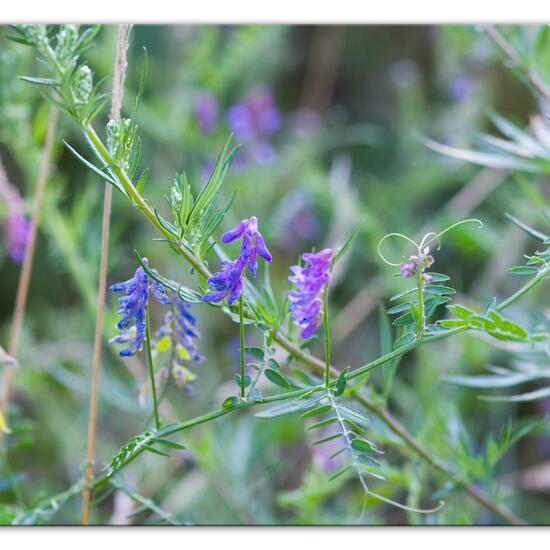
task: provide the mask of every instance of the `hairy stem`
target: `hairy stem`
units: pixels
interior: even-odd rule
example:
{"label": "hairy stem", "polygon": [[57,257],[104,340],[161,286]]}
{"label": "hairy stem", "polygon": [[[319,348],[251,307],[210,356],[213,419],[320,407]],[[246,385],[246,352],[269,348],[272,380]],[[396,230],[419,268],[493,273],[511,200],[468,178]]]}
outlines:
{"label": "hairy stem", "polygon": [[421,338],[424,331],[424,327],[425,321],[423,289],[424,289],[424,282],[421,271],[419,269],[416,275],[417,281],[418,307],[417,332],[417,337]]}
{"label": "hairy stem", "polygon": [[[30,283],[43,199],[49,172],[49,167],[52,155],[54,140],[58,117],[58,112],[55,107],[51,107],[47,133],[41,157],[37,182],[34,198],[28,238],[26,245],[22,267],[19,279],[12,325],[8,347],[8,354],[16,358],[23,323]],[[7,417],[9,401],[10,401],[13,383],[14,365],[7,365],[3,373],[2,386],[2,397],[0,405],[0,415]],[[2,445],[4,434],[0,429],[0,445]]]}
{"label": "hairy stem", "polygon": [[[105,189],[103,207],[101,253],[98,285],[97,308],[91,378],[91,390],[89,408],[87,447],[87,459],[85,471],[85,482],[86,488],[83,496],[82,525],[88,525],[90,520],[91,491],[90,486],[93,479],[93,465],[95,453],[97,414],[97,405],[101,364],[101,358],[104,304],[105,300],[108,263],[108,250],[110,227],[110,219],[112,196],[112,188],[111,184],[106,184]],[[111,118],[118,121],[120,117],[127,63],[126,54],[127,40],[130,26],[126,24],[120,24],[118,31],[117,50],[114,73],[112,102],[111,107]]]}

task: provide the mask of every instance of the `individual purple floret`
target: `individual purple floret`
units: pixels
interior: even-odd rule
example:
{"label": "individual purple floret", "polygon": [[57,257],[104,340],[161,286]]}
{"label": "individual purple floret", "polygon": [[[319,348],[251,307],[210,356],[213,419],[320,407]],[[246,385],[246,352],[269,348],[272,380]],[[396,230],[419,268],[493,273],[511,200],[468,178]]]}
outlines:
{"label": "individual purple floret", "polygon": [[23,215],[18,213],[14,213],[7,216],[4,222],[7,235],[7,250],[10,257],[15,263],[21,263],[23,260],[30,228],[29,220]]}
{"label": "individual purple floret", "polygon": [[263,237],[259,231],[256,217],[252,216],[251,218],[242,220],[234,229],[223,234],[220,240],[226,244],[232,242],[239,238],[243,237],[241,252],[238,260],[248,267],[255,278],[257,271],[257,257],[258,255],[268,262],[272,262],[272,257],[265,244]]}
{"label": "individual purple floret", "polygon": [[202,91],[197,97],[195,101],[195,113],[199,126],[203,132],[210,133],[214,131],[218,118],[219,111],[217,99],[206,91]]}
{"label": "individual purple floret", "polygon": [[295,265],[290,268],[294,274],[288,278],[296,286],[296,290],[291,290],[288,295],[290,302],[289,308],[296,325],[302,328],[301,336],[305,339],[311,337],[317,328],[322,318],[322,306],[321,291],[330,279],[330,270],[332,262],[333,252],[329,247],[317,253],[302,253],[302,260],[307,267]]}
{"label": "individual purple floret", "polygon": [[429,253],[429,249],[426,247],[421,253],[420,255],[413,255],[409,257],[408,263],[404,263],[400,264],[400,275],[405,278],[409,278],[420,272],[424,281],[429,284],[434,279],[429,275],[422,272],[434,263],[434,258]]}
{"label": "individual purple floret", "polygon": [[219,302],[228,296],[228,304],[231,305],[234,301],[240,297],[243,287],[243,277],[244,265],[239,257],[236,261],[223,261],[221,264],[222,268],[207,279],[207,283],[210,289],[215,292],[203,296],[201,301],[208,302]]}
{"label": "individual purple floret", "polygon": [[[124,294],[119,300],[119,308],[116,312],[123,317],[115,325],[122,333],[111,339],[111,343],[124,344],[129,346],[119,352],[120,356],[130,356],[143,349],[143,344],[146,334],[146,308],[149,298],[150,289],[156,300],[164,304],[169,304],[170,300],[166,294],[164,287],[156,281],[152,281],[142,267],[138,267],[133,277],[126,281],[112,285],[110,289],[116,292],[123,292]],[[146,266],[148,262],[145,257],[142,261]]]}
{"label": "individual purple floret", "polygon": [[260,86],[254,90],[246,100],[231,107],[227,114],[227,122],[237,140],[244,142],[247,146],[246,148],[253,160],[259,164],[269,164],[275,159],[275,152],[268,139],[280,126],[280,115],[269,89],[265,86]]}

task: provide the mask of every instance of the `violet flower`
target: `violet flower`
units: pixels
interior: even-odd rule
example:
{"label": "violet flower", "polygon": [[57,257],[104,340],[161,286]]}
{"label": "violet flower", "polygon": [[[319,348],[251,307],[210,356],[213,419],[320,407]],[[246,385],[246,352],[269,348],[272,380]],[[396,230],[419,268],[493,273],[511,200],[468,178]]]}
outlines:
{"label": "violet flower", "polygon": [[16,263],[21,263],[23,259],[30,229],[30,223],[24,214],[23,201],[17,188],[8,181],[7,176],[0,165],[0,196],[5,202],[7,206],[7,215],[4,220],[4,224],[7,240],[6,246],[9,257]]}
{"label": "violet flower", "polygon": [[[111,343],[128,344],[128,347],[119,352],[120,357],[130,356],[143,349],[143,344],[146,334],[146,309],[149,298],[150,289],[156,300],[164,304],[169,304],[170,300],[166,294],[164,287],[156,281],[152,281],[140,265],[131,279],[111,286],[111,290],[115,292],[123,292],[124,294],[119,300],[119,308],[116,312],[123,317],[117,322],[116,326],[122,333],[111,339]],[[145,257],[142,262],[147,265],[148,261]]]}
{"label": "violet flower", "polygon": [[243,238],[242,246],[239,258],[240,261],[249,268],[254,277],[256,277],[257,269],[257,257],[258,255],[268,262],[272,262],[272,257],[265,244],[263,237],[259,231],[256,217],[254,215],[249,219],[243,219],[234,229],[223,234],[220,240],[226,244],[230,243],[239,238]]}
{"label": "violet flower", "polygon": [[270,137],[280,126],[280,115],[269,89],[265,86],[260,86],[254,90],[246,100],[231,107],[227,113],[227,122],[237,140],[245,143],[252,159],[259,164],[271,164],[275,157],[274,149],[268,141]]}
{"label": "violet flower", "polygon": [[12,213],[7,216],[4,222],[7,235],[7,250],[10,257],[15,263],[21,263],[23,260],[30,228],[30,222],[23,214],[17,213]]}
{"label": "violet flower", "polygon": [[222,269],[207,279],[207,283],[210,289],[215,292],[203,296],[201,301],[208,302],[219,302],[228,296],[228,304],[231,305],[234,301],[240,297],[243,287],[243,277],[244,265],[239,258],[235,261],[225,261],[221,262]]}
{"label": "violet flower", "polygon": [[204,302],[218,302],[227,297],[229,306],[242,295],[244,272],[248,268],[255,278],[257,271],[257,256],[261,257],[268,262],[272,262],[272,257],[259,230],[256,216],[250,218],[242,220],[234,229],[223,234],[220,241],[227,244],[242,237],[243,241],[240,253],[237,259],[233,261],[225,261],[221,262],[222,269],[207,279],[207,284],[214,292],[201,297]]}
{"label": "violet flower", "polygon": [[408,263],[400,263],[400,275],[405,278],[409,278],[416,275],[420,272],[424,281],[429,284],[434,279],[423,271],[428,268],[434,263],[434,258],[429,254],[429,250],[426,246],[419,255],[411,255],[409,258]]}
{"label": "violet flower", "polygon": [[202,91],[196,98],[194,107],[195,109],[195,115],[200,128],[206,134],[212,133],[215,128],[218,118],[219,111],[218,107],[218,103],[215,97],[206,91]]}
{"label": "violet flower", "polygon": [[329,282],[333,253],[332,249],[327,248],[317,253],[302,253],[302,260],[307,267],[295,265],[289,269],[294,273],[288,279],[296,285],[296,290],[291,290],[288,294],[290,302],[289,308],[296,325],[302,328],[301,336],[305,339],[311,337],[317,328],[322,318],[322,304],[321,293],[325,285]]}

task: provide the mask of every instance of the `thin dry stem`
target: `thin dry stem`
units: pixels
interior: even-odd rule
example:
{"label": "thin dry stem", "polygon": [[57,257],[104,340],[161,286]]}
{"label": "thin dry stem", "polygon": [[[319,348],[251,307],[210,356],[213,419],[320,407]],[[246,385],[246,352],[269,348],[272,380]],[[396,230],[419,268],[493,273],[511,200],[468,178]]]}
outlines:
{"label": "thin dry stem", "polygon": [[[44,194],[49,173],[49,169],[58,117],[57,108],[51,107],[47,133],[41,156],[28,238],[25,248],[23,263],[19,279],[8,349],[8,354],[16,358],[26,306],[38,231]],[[4,370],[2,384],[2,395],[0,410],[6,418],[13,388],[14,366],[9,364]],[[4,434],[0,430],[0,446],[2,445]]]}
{"label": "thin dry stem", "polygon": [[[97,417],[97,406],[99,383],[101,367],[102,333],[107,276],[108,260],[108,251],[112,194],[112,186],[106,182],[103,207],[101,254],[98,287],[97,309],[91,379],[91,389],[89,409],[87,448],[87,456],[85,472],[85,488],[83,494],[82,525],[89,525],[91,508],[92,485],[94,476],[94,465]],[[111,111],[110,115],[112,120],[119,120],[120,116],[127,62],[126,51],[130,25],[123,24],[119,26],[113,85]]]}

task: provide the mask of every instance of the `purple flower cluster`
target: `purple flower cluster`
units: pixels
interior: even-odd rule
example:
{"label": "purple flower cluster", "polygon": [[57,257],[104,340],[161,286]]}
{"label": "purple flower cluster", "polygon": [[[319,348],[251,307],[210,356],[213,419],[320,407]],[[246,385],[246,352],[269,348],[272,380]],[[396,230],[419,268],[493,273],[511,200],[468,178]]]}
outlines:
{"label": "purple flower cluster", "polygon": [[29,235],[30,225],[29,220],[24,216],[23,202],[18,190],[8,181],[7,177],[0,165],[0,195],[7,206],[7,215],[4,220],[4,224],[7,240],[6,246],[8,254],[12,260],[17,263],[21,263],[24,257],[25,250]]}
{"label": "purple flower cluster", "polygon": [[192,305],[188,302],[184,301],[178,294],[169,290],[167,294],[170,301],[174,306],[174,311],[168,311],[165,316],[163,324],[156,333],[157,339],[168,337],[176,344],[176,360],[179,364],[180,360],[187,359],[198,362],[204,360],[204,356],[199,352],[196,342],[200,335],[196,328],[197,319],[191,312]]}
{"label": "purple flower cluster", "polygon": [[302,260],[307,267],[296,265],[290,267],[293,275],[288,278],[296,286],[296,290],[290,291],[288,295],[290,302],[289,308],[297,326],[302,327],[301,337],[305,339],[311,337],[317,328],[322,317],[322,301],[320,295],[323,288],[330,279],[330,270],[332,262],[333,252],[329,247],[317,253],[302,253]]}
{"label": "purple flower cluster", "polygon": [[219,113],[218,103],[215,97],[206,91],[202,91],[197,97],[195,101],[195,114],[199,127],[203,132],[208,134],[213,132],[216,126]]}
{"label": "purple flower cluster", "polygon": [[413,255],[409,257],[408,263],[404,263],[400,264],[400,273],[402,277],[409,278],[419,273],[422,273],[422,277],[427,284],[431,283],[433,279],[430,275],[423,273],[423,271],[431,266],[434,262],[434,258],[429,253],[429,249],[425,248],[419,255]]}
{"label": "purple flower cluster", "polygon": [[[115,292],[123,292],[124,294],[119,300],[119,308],[116,312],[123,317],[115,325],[122,333],[111,339],[111,343],[128,344],[128,347],[119,352],[120,356],[130,356],[143,349],[143,344],[146,334],[146,308],[149,298],[150,290],[157,301],[164,304],[169,304],[170,300],[161,284],[155,281],[151,281],[149,277],[142,267],[138,267],[132,279],[112,285],[111,289]],[[148,262],[145,257],[142,261],[146,266]]]}
{"label": "purple flower cluster", "polygon": [[275,157],[274,149],[268,141],[270,137],[280,126],[280,115],[270,91],[266,86],[260,86],[254,90],[246,100],[231,107],[227,113],[227,122],[237,140],[241,141],[247,145],[246,150],[250,153],[252,160],[259,164],[271,164]]}
{"label": "purple flower cluster", "polygon": [[233,261],[225,261],[221,263],[222,269],[207,279],[207,284],[214,292],[201,297],[204,302],[218,302],[227,297],[229,306],[242,294],[244,272],[248,268],[255,278],[258,264],[257,256],[261,257],[268,262],[272,262],[272,257],[259,230],[256,216],[250,218],[242,220],[234,229],[223,234],[220,241],[227,244],[242,237],[243,241],[240,253],[237,259]]}

